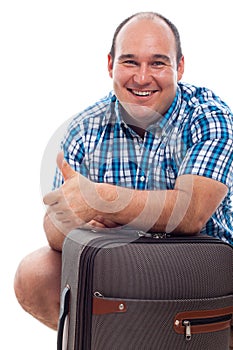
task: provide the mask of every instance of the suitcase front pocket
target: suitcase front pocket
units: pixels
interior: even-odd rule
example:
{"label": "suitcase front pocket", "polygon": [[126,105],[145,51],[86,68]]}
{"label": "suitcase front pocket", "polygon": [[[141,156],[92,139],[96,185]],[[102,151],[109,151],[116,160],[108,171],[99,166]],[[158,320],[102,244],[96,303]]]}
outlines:
{"label": "suitcase front pocket", "polygon": [[179,313],[175,316],[174,323],[174,330],[179,334],[184,334],[186,339],[187,340],[191,340],[192,334],[196,334],[219,331],[226,329],[230,327],[232,316],[233,310],[233,306],[228,307],[214,310],[203,310],[183,312]]}
{"label": "suitcase front pocket", "polygon": [[[225,297],[202,299],[166,300],[144,300],[121,298],[107,298],[99,293],[95,293],[93,297],[92,328],[92,342],[91,349],[96,350],[142,350],[169,350],[167,349],[192,350],[208,349],[215,350],[228,350],[229,346],[230,322],[233,310],[233,300],[232,295]],[[194,325],[195,321],[199,323]],[[187,320],[190,324],[186,323]]]}

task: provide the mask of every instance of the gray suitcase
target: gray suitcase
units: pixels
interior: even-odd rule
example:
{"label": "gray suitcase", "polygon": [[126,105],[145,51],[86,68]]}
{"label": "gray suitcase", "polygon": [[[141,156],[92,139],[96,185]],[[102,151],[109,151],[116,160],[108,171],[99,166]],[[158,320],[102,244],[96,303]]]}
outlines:
{"label": "gray suitcase", "polygon": [[58,331],[57,350],[171,350],[229,350],[230,325],[233,311],[233,250],[231,246],[219,240],[208,237],[165,237],[161,235],[148,235],[139,231],[121,230],[117,233],[111,230],[96,231],[74,230],[69,234],[64,243],[63,252],[60,319]]}

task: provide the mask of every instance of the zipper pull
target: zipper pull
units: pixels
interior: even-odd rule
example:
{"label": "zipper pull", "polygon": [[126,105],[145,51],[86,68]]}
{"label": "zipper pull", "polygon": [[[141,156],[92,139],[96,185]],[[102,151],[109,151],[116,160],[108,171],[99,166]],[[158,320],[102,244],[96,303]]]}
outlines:
{"label": "zipper pull", "polygon": [[104,297],[100,292],[96,291],[95,293],[94,291],[94,296],[97,297],[101,298]]}
{"label": "zipper pull", "polygon": [[157,239],[165,239],[169,237],[171,237],[165,233],[153,233],[152,236],[152,238]]}
{"label": "zipper pull", "polygon": [[136,232],[139,238],[140,237],[151,237],[151,233],[147,233],[141,230]]}
{"label": "zipper pull", "polygon": [[190,341],[191,339],[191,325],[190,321],[186,320],[185,321],[184,319],[183,324],[185,327],[185,337],[187,341]]}
{"label": "zipper pull", "polygon": [[166,233],[154,233],[141,231],[137,231],[137,233],[139,237],[143,237],[157,239],[165,239],[171,237],[171,235]]}

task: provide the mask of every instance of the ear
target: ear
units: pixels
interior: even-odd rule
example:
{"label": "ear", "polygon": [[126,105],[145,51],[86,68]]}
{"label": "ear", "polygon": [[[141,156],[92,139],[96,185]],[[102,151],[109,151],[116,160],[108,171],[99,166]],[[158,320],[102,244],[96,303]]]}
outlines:
{"label": "ear", "polygon": [[178,81],[180,81],[183,75],[184,71],[184,57],[183,55],[179,62],[177,71],[177,75]]}
{"label": "ear", "polygon": [[113,60],[111,54],[108,54],[108,69],[109,75],[112,79],[113,75]]}

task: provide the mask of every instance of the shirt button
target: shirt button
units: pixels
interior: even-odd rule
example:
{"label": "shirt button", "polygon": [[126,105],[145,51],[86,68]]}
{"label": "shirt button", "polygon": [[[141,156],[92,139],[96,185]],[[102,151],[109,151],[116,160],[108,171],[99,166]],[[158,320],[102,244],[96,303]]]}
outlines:
{"label": "shirt button", "polygon": [[141,176],[140,179],[141,182],[144,182],[145,181],[145,177],[143,176]]}

